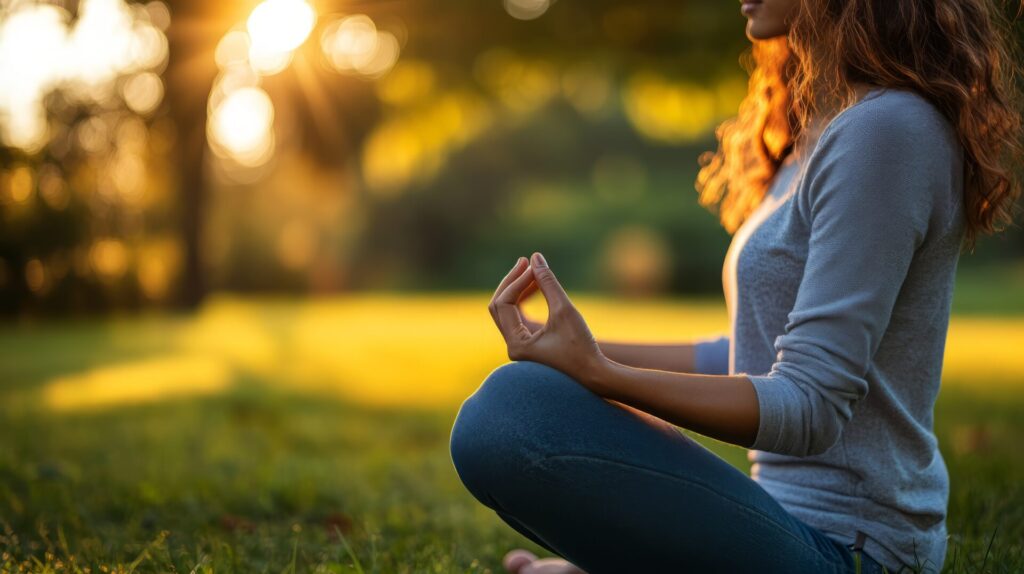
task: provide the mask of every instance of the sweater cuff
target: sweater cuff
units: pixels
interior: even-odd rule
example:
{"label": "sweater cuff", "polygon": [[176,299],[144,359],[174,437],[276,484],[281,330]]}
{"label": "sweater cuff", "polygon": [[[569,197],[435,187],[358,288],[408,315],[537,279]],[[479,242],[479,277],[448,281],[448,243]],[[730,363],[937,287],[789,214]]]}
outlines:
{"label": "sweater cuff", "polygon": [[780,444],[785,440],[784,433],[787,424],[785,414],[787,404],[796,404],[797,397],[790,396],[792,389],[791,385],[785,385],[778,377],[746,375],[752,383],[757,396],[760,414],[757,435],[753,444],[747,448],[769,452],[779,452]]}
{"label": "sweater cuff", "polygon": [[696,374],[719,375],[729,375],[729,363],[730,341],[729,336],[719,336],[721,337],[698,340],[694,345],[694,370]]}

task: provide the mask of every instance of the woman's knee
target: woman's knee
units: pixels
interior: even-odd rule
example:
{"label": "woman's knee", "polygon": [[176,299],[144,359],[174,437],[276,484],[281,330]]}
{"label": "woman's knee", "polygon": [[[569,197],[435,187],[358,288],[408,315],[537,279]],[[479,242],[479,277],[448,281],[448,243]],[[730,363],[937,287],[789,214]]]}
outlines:
{"label": "woman's knee", "polygon": [[514,361],[502,365],[494,369],[472,395],[463,402],[454,422],[450,439],[450,452],[453,463],[462,481],[472,493],[484,502],[481,492],[496,481],[506,480],[544,453],[543,428],[571,400],[574,393],[590,393],[568,376],[549,366],[530,361]]}

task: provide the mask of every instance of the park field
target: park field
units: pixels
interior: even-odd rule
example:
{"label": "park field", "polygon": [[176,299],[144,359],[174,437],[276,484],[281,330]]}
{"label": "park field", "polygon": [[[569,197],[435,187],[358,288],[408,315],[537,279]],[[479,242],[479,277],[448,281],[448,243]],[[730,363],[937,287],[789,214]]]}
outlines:
{"label": "park field", "polygon": [[[489,293],[455,294],[363,294],[310,300],[215,297],[194,315],[164,314],[0,325],[0,572],[502,572],[499,559],[507,549],[518,546],[549,555],[507,526],[462,488],[448,454],[449,431],[460,404],[495,367],[509,360],[486,308]],[[949,572],[1024,572],[1024,312],[995,314],[969,309],[954,316],[947,341],[943,386],[936,412],[936,429],[951,475]],[[725,309],[718,303],[694,300],[633,301],[580,295],[572,297],[600,340],[680,342],[726,331]],[[749,469],[744,450],[700,437],[700,441],[743,470]],[[543,301],[533,300],[526,308],[533,318],[543,317]]]}

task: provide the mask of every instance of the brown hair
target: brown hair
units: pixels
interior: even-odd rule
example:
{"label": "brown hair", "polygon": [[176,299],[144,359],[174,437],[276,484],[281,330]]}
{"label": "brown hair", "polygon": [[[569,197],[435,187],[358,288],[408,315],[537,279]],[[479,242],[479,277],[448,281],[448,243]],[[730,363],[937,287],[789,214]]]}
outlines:
{"label": "brown hair", "polygon": [[979,233],[995,233],[1012,222],[1014,203],[1021,193],[1021,181],[1014,171],[1024,159],[1020,87],[1015,83],[1024,70],[1006,18],[987,0],[803,0],[787,36],[755,41],[743,62],[750,74],[747,95],[739,106],[738,115],[721,123],[715,131],[719,144],[717,152],[702,152],[696,185],[701,205],[716,207],[723,226],[733,233],[759,204],[779,167],[812,117],[830,111],[819,109],[823,102],[839,103],[833,114],[857,101],[852,82],[914,90],[935,105],[955,127],[965,153],[964,205],[966,214],[965,245],[972,249]]}

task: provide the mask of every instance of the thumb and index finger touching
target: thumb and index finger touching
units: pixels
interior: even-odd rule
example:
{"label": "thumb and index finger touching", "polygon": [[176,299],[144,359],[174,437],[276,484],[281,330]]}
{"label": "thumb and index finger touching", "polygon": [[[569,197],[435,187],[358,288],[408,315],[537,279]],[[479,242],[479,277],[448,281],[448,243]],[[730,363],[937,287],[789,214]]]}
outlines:
{"label": "thumb and index finger touching", "polygon": [[531,262],[530,269],[536,285],[534,288],[541,291],[548,304],[549,309],[555,309],[569,303],[569,299],[567,294],[560,284],[541,253],[535,252],[532,256],[530,262]]}
{"label": "thumb and index finger touching", "polygon": [[499,326],[506,339],[524,340],[529,338],[532,334],[525,324],[517,304],[535,290],[540,290],[547,302],[550,311],[561,307],[570,302],[568,297],[540,253],[535,252],[530,259],[531,264],[527,269],[505,285],[495,300]]}
{"label": "thumb and index finger touching", "polygon": [[507,283],[500,286],[495,300],[501,303],[513,303],[522,302],[536,290],[540,290],[550,305],[554,303],[559,304],[569,302],[568,296],[545,261],[540,253],[534,253],[530,260],[530,266],[517,276],[513,278],[509,277]]}

